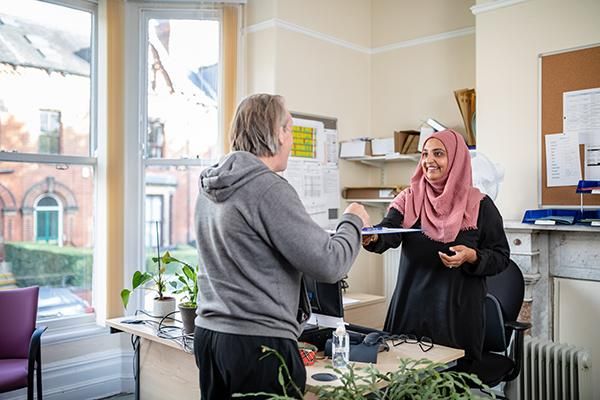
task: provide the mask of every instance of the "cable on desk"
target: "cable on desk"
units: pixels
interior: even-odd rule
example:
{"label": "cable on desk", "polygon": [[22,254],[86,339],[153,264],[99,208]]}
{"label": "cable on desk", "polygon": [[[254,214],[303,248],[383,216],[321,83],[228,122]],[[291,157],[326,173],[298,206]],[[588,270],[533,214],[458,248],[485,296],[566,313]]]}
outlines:
{"label": "cable on desk", "polygon": [[168,325],[165,324],[166,320],[181,323],[183,322],[173,317],[174,314],[179,313],[179,311],[174,311],[162,317],[152,315],[143,310],[136,310],[135,315],[142,314],[152,318],[159,319],[160,317],[160,321],[145,319],[143,320],[144,324],[151,326],[155,328],[157,337],[170,340],[176,341],[186,353],[193,353],[193,340],[194,336],[193,333],[187,334],[183,334],[183,328],[178,326]]}

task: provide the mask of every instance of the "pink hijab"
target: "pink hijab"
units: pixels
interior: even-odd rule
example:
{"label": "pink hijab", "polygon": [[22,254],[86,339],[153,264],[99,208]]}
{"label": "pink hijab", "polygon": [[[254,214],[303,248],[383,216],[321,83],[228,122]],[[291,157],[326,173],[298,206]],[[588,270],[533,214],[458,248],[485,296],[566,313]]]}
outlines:
{"label": "pink hijab", "polygon": [[470,154],[462,136],[451,130],[445,130],[433,134],[427,139],[436,138],[444,144],[448,158],[448,164],[445,176],[437,182],[429,182],[425,176],[420,162],[411,180],[410,187],[404,190],[395,197],[390,206],[396,209],[404,215],[403,227],[410,228],[419,220],[424,234],[433,240],[440,242],[447,243],[454,241],[461,230],[476,229],[480,203],[484,196],[477,188],[473,187]]}

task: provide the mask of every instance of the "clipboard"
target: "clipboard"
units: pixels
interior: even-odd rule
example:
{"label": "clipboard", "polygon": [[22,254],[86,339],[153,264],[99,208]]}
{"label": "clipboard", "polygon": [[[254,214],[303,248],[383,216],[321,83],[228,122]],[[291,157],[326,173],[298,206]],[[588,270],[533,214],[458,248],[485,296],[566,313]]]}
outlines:
{"label": "clipboard", "polygon": [[[361,235],[386,234],[408,233],[413,232],[420,232],[422,229],[404,228],[398,228],[376,227],[366,227],[362,229]],[[332,229],[329,229],[325,231],[331,235],[336,233],[336,231]]]}
{"label": "clipboard", "polygon": [[399,233],[420,232],[422,229],[404,228],[399,228],[377,227],[366,227],[362,229],[362,235],[383,234],[395,234]]}

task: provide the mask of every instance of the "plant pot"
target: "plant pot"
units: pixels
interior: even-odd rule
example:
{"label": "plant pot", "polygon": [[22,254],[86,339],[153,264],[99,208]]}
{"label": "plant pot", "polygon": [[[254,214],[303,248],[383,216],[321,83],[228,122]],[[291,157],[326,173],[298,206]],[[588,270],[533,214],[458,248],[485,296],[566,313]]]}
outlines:
{"label": "plant pot", "polygon": [[180,311],[183,324],[183,330],[184,334],[193,334],[195,327],[195,321],[197,306],[186,305],[185,303],[178,306]]}
{"label": "plant pot", "polygon": [[176,309],[176,299],[172,297],[165,297],[161,300],[158,298],[154,298],[153,305],[153,315],[157,317],[163,317],[175,311]]}

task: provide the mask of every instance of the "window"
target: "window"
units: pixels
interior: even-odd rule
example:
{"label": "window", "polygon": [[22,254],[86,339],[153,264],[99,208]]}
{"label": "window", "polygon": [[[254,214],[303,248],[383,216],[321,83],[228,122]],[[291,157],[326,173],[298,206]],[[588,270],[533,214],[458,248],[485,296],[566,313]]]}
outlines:
{"label": "window", "polygon": [[33,0],[0,2],[0,14],[6,23],[0,25],[0,37],[6,51],[0,51],[0,151],[0,214],[0,246],[3,250],[2,270],[9,274],[17,287],[40,285],[38,319],[46,319],[94,312],[91,302],[96,207],[97,165],[95,142],[96,127],[95,116],[95,32],[96,4],[86,0],[53,0],[49,2]]}
{"label": "window", "polygon": [[61,119],[61,115],[59,111],[47,110],[40,110],[40,125],[39,148],[39,153],[58,154],[60,153],[60,139]]}
{"label": "window", "polygon": [[[125,225],[125,276],[131,276],[141,263],[153,268],[149,259],[156,256],[158,243],[161,253],[168,249],[173,256],[197,265],[197,253],[195,247],[194,216],[199,174],[205,167],[214,163],[223,153],[225,118],[229,118],[235,107],[235,76],[238,5],[210,1],[196,4],[183,2],[153,1],[151,7],[139,2],[126,2],[126,36],[137,39],[125,56],[126,76],[142,76],[126,81],[127,104],[131,112],[126,113],[125,161],[125,178],[140,185],[127,185],[125,196],[127,207],[138,212],[127,213]],[[137,298],[130,310],[144,306],[143,299]]]}
{"label": "window", "polygon": [[44,242],[62,245],[61,218],[62,216],[61,209],[57,200],[53,196],[46,195],[39,200],[35,208],[35,216],[34,220],[36,225],[35,230],[35,240],[39,242]]}
{"label": "window", "polygon": [[145,224],[145,233],[146,237],[145,244],[146,247],[155,247],[160,243],[161,247],[164,248],[165,244],[163,228],[163,203],[164,205],[163,196],[159,195],[146,195],[145,208],[146,219]]}
{"label": "window", "polygon": [[160,158],[163,156],[164,138],[164,124],[158,119],[153,118],[149,118],[148,125],[148,143],[146,156],[150,158]]}

